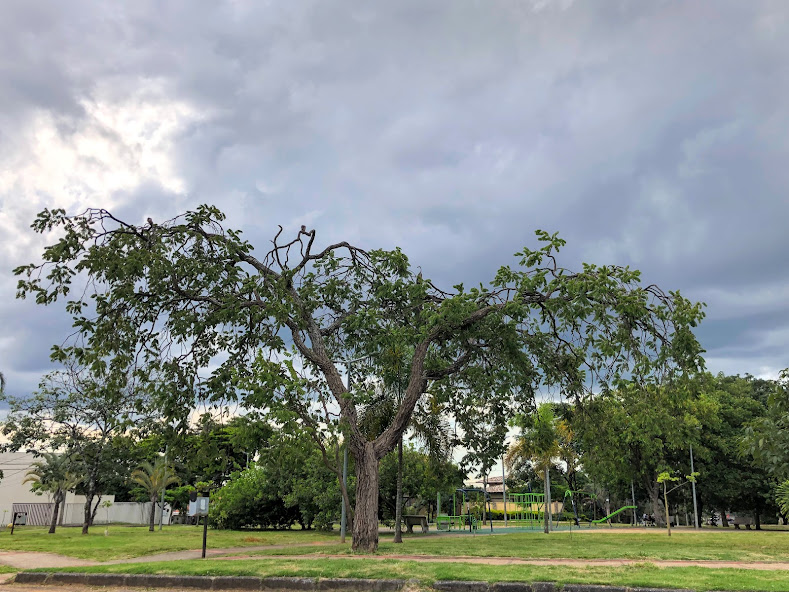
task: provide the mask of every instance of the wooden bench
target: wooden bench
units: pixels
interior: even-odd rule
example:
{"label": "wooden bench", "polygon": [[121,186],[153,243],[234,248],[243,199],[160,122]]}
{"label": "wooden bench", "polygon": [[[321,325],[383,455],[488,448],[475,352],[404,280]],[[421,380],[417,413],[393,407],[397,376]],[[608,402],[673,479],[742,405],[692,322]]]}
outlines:
{"label": "wooden bench", "polygon": [[747,530],[751,530],[751,526],[754,522],[752,517],[742,516],[735,516],[731,523],[734,525],[735,529],[740,529],[740,526],[743,525],[745,526]]}
{"label": "wooden bench", "polygon": [[407,529],[407,533],[413,533],[413,526],[421,526],[423,534],[428,532],[428,526],[427,517],[422,515],[405,515],[403,516]]}

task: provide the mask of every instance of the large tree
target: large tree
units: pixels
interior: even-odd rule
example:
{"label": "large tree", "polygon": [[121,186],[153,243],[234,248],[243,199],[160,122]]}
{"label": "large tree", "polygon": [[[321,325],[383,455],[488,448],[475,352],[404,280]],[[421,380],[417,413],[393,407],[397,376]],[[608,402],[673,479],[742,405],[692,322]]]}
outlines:
{"label": "large tree", "polygon": [[[500,267],[488,285],[442,289],[412,270],[402,250],[366,250],[343,241],[317,248],[315,231],[303,228],[287,240],[281,228],[268,250],[257,256],[240,232],[224,228],[220,210],[203,206],[166,222],[126,222],[99,208],[70,217],[64,210],[44,210],[32,224],[36,232],[58,231],[60,238],[43,252],[43,261],[17,268],[19,296],[33,295],[42,305],[70,295],[73,282],[85,285],[68,304],[80,337],[79,355],[109,361],[112,369],[140,363],[140,374],[151,371],[182,388],[162,392],[165,411],[176,413],[192,407],[197,396],[232,398],[251,391],[257,406],[291,405],[310,422],[304,401],[316,401],[315,389],[331,397],[354,458],[357,475],[353,548],[374,551],[378,541],[378,464],[396,446],[427,389],[462,418],[478,416],[475,408],[484,404],[491,420],[503,426],[514,408],[532,404],[533,392],[542,385],[557,386],[571,398],[608,387],[623,374],[644,382],[678,369],[697,369],[701,350],[691,330],[703,315],[701,306],[652,285],[641,285],[639,272],[626,267],[586,265],[577,273],[560,267],[555,256],[564,240],[539,231],[540,248],[526,248],[516,254],[517,267]],[[369,356],[357,371],[378,376],[385,368],[378,352],[395,346],[412,351],[406,387],[390,425],[371,440],[359,428],[358,406],[367,400],[367,390],[346,388],[337,361]],[[307,389],[298,372],[313,380]]]}

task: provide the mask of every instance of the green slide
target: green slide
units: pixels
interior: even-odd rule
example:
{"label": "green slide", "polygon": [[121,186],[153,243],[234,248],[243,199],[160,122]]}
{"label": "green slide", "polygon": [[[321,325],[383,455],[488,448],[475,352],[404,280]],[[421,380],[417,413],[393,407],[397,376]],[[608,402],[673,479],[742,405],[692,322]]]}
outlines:
{"label": "green slide", "polygon": [[609,519],[626,510],[631,509],[636,509],[636,506],[628,505],[630,506],[623,506],[607,516],[596,520],[590,521],[591,523],[598,524],[608,521]]}

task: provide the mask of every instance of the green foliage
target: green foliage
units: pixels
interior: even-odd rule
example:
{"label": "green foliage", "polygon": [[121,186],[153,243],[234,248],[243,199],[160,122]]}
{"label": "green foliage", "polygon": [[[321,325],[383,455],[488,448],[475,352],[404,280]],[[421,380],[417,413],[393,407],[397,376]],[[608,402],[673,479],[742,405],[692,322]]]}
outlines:
{"label": "green foliage", "polygon": [[531,456],[532,461],[539,474],[551,468],[554,458],[559,455],[559,435],[552,404],[544,403],[538,406],[535,414],[527,421],[523,425],[524,430],[519,441],[523,443],[524,449],[527,455]]}
{"label": "green foliage", "polygon": [[23,483],[32,483],[31,489],[38,494],[49,493],[58,498],[64,496],[66,492],[73,490],[83,478],[75,472],[76,466],[73,458],[66,454],[51,453],[43,452],[39,460],[34,461],[27,472]]}
{"label": "green foliage", "polygon": [[178,478],[173,471],[169,464],[166,464],[164,458],[159,458],[154,463],[144,462],[136,469],[131,473],[131,481],[141,486],[146,492],[151,500],[155,500],[160,493],[170,485],[178,482]]}
{"label": "green foliage", "polygon": [[[38,233],[56,230],[61,238],[43,252],[43,262],[17,267],[19,297],[33,296],[40,305],[71,297],[74,277],[87,277],[89,289],[65,304],[74,321],[77,340],[53,351],[56,357],[70,355],[94,369],[117,375],[133,365],[136,378],[148,385],[165,417],[185,423],[196,397],[217,405],[236,400],[249,408],[297,413],[304,429],[332,448],[342,430],[356,459],[357,473],[375,473],[379,461],[396,446],[427,391],[456,422],[469,455],[467,463],[489,467],[499,455],[512,412],[532,407],[537,388],[558,388],[569,398],[580,399],[592,392],[621,388],[623,376],[639,384],[698,371],[703,363],[693,329],[703,316],[702,306],[652,285],[642,286],[639,272],[626,267],[585,265],[578,272],[562,268],[555,257],[565,242],[555,234],[537,231],[538,246],[516,252],[517,265],[500,267],[487,285],[442,290],[413,270],[402,250],[364,250],[344,242],[315,249],[316,232],[303,229],[287,242],[278,232],[270,251],[256,255],[241,233],[224,227],[224,216],[216,207],[202,206],[170,221],[139,226],[119,220],[106,211],[94,209],[73,217],[58,209],[42,211],[31,226]],[[372,441],[359,427],[357,411],[369,401],[368,380],[394,373],[408,378],[392,420]],[[376,542],[360,535],[375,532],[373,504],[355,522],[355,545],[374,550]],[[357,368],[359,386],[348,393],[334,360],[367,357]],[[409,371],[401,374],[381,351],[409,352]]]}
{"label": "green foliage", "polygon": [[48,374],[42,379],[37,392],[28,397],[5,397],[9,407],[9,413],[2,427],[2,434],[7,437],[4,450],[32,450],[38,452],[49,450],[63,450],[74,462],[73,472],[80,475],[82,479],[75,492],[86,496],[83,529],[86,533],[98,506],[93,506],[93,501],[126,480],[135,460],[130,443],[152,424],[155,411],[149,404],[148,392],[136,382],[132,372],[111,374],[81,366],[73,358],[61,358],[63,369]]}
{"label": "green foliage", "polygon": [[[410,445],[403,447],[403,505],[407,507],[411,506],[416,510],[426,507],[432,511],[435,506],[436,494],[440,492],[445,501],[459,487],[463,486],[465,475],[458,466],[450,461],[438,459]],[[397,455],[395,450],[382,459],[380,469],[379,506],[380,518],[387,523],[394,523],[396,504]]]}
{"label": "green foliage", "polygon": [[290,526],[295,520],[295,513],[287,508],[272,486],[271,480],[266,478],[265,469],[254,464],[250,468],[233,475],[227,485],[221,488],[212,495],[209,507],[211,523],[220,528],[236,529],[255,526],[281,528]]}
{"label": "green foliage", "polygon": [[742,451],[753,459],[757,464],[765,469],[776,478],[782,480],[789,478],[789,368],[781,372],[780,377],[769,393],[767,403],[767,410],[764,416],[753,419],[747,427],[742,443]]}
{"label": "green foliage", "polygon": [[326,467],[318,450],[307,434],[293,429],[290,423],[271,433],[270,438],[261,452],[259,460],[248,469],[233,474],[225,485],[212,495],[211,510],[212,520],[221,528],[263,527],[286,528],[298,522],[305,530],[314,527],[325,530],[330,530],[339,513],[341,499],[336,475]]}
{"label": "green foliage", "polygon": [[789,515],[789,480],[780,484],[776,489],[776,500],[782,513],[785,515]]}
{"label": "green foliage", "polygon": [[[698,445],[694,445],[695,465],[700,477],[697,486],[698,496],[702,506],[713,508],[722,513],[726,511],[763,513],[774,509],[773,498],[771,494],[773,480],[767,470],[743,451],[742,440],[746,437],[751,425],[760,422],[766,416],[768,395],[775,387],[775,382],[749,377],[720,375],[703,377],[705,396],[712,406],[712,412],[701,418],[698,433]],[[684,470],[690,470],[684,453],[673,461],[674,466],[682,466]]]}

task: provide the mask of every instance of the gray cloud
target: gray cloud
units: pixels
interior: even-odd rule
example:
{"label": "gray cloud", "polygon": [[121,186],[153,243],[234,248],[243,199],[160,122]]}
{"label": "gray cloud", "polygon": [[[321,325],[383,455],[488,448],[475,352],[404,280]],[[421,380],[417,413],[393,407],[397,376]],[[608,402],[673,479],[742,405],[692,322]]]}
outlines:
{"label": "gray cloud", "polygon": [[[43,206],[110,205],[133,220],[164,219],[202,202],[215,203],[228,213],[229,221],[263,245],[278,224],[316,226],[321,240],[348,239],[370,246],[402,246],[426,274],[445,284],[485,281],[542,227],[568,238],[567,265],[588,261],[627,264],[642,269],[645,278],[708,303],[708,318],[700,330],[712,370],[769,374],[789,364],[785,352],[789,344],[787,218],[789,92],[789,9],[784,2],[594,2],[512,0],[362,4],[350,2],[138,2],[119,5],[76,0],[64,2],[5,2],[0,9],[0,264],[4,270],[32,259],[43,245],[24,228]],[[68,325],[60,309],[45,310],[13,299],[13,280],[7,272],[0,276],[0,362],[13,390],[31,389],[35,373],[46,370],[48,346],[61,341]]]}

